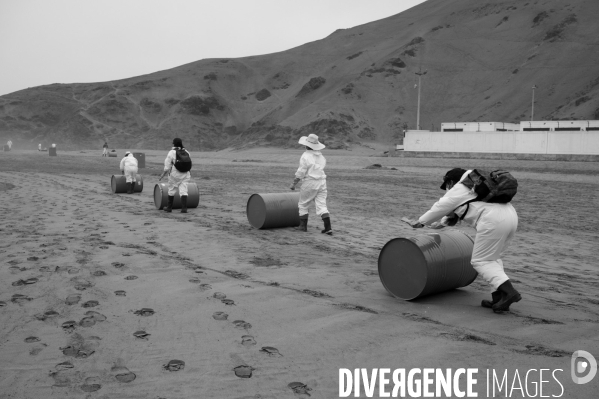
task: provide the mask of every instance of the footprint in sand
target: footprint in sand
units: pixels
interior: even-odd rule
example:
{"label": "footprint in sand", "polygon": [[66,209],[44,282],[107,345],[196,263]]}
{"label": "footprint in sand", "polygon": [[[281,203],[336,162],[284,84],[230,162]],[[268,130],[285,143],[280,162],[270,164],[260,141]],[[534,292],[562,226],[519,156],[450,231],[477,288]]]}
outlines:
{"label": "footprint in sand", "polygon": [[[111,369],[111,374],[120,382],[127,383],[131,382],[136,379],[136,374],[130,371],[128,368],[118,364],[115,364]],[[118,359],[117,363],[122,363],[122,359]]]}
{"label": "footprint in sand", "polygon": [[100,276],[105,276],[107,273],[101,270],[98,270],[91,273],[93,274],[91,275],[99,277]]}
{"label": "footprint in sand", "polygon": [[242,340],[241,344],[245,346],[251,346],[256,345],[256,342],[253,336],[249,335],[244,335],[240,338],[242,338]]}
{"label": "footprint in sand", "polygon": [[200,291],[206,291],[212,289],[212,286],[209,284],[201,284],[197,287],[199,287]]}
{"label": "footprint in sand", "polygon": [[135,311],[134,314],[147,317],[147,316],[151,316],[155,313],[153,309],[149,308],[142,308],[142,309]]}
{"label": "footprint in sand", "polygon": [[79,273],[80,270],[78,269],[73,268],[69,268],[67,272],[69,274],[75,274]]}
{"label": "footprint in sand", "polygon": [[36,314],[35,317],[39,320],[43,321],[59,316],[59,313],[53,310],[49,310],[41,314]]}
{"label": "footprint in sand", "polygon": [[66,361],[56,365],[55,368],[60,371],[63,370],[67,370],[75,367],[74,366],[71,362]]}
{"label": "footprint in sand", "polygon": [[147,333],[146,331],[140,330],[133,333],[134,336],[139,339],[148,340],[148,337],[152,334]]}
{"label": "footprint in sand", "polygon": [[39,260],[39,258],[35,256],[30,256],[32,257],[28,257],[27,260],[28,261],[35,261]]}
{"label": "footprint in sand", "polygon": [[33,336],[31,336],[24,339],[24,342],[29,343],[39,342],[40,340],[40,338]]}
{"label": "footprint in sand", "polygon": [[235,305],[234,301],[230,299],[222,299],[221,302],[226,305],[232,306]]}
{"label": "footprint in sand", "polygon": [[256,369],[246,365],[242,365],[234,368],[235,375],[240,378],[251,378],[252,374],[252,371]]}
{"label": "footprint in sand", "polygon": [[227,320],[228,316],[229,315],[224,312],[214,312],[212,317],[216,320]]}
{"label": "footprint in sand", "polygon": [[81,295],[77,294],[72,294],[68,295],[65,301],[66,304],[69,305],[73,305],[78,303],[81,299]]}
{"label": "footprint in sand", "polygon": [[137,276],[133,275],[128,275],[130,276],[126,276],[125,279],[128,280],[134,280],[138,278]]}
{"label": "footprint in sand", "polygon": [[85,302],[84,302],[81,306],[85,308],[89,308],[98,306],[99,304],[99,302],[95,300],[90,300]]}
{"label": "footprint in sand", "polygon": [[185,366],[185,362],[181,360],[177,360],[176,359],[169,361],[167,364],[163,365],[163,369],[173,372],[175,371],[179,371],[183,370]]}
{"label": "footprint in sand", "polygon": [[30,278],[28,279],[21,279],[12,283],[12,286],[19,286],[33,284],[37,282],[39,280],[36,278]]}
{"label": "footprint in sand", "polygon": [[268,354],[271,357],[282,357],[282,355],[276,348],[267,346],[268,347],[262,347],[260,351],[261,352]]}
{"label": "footprint in sand", "polygon": [[201,283],[201,280],[198,278],[192,278],[188,280],[190,281],[189,282],[193,283],[197,283],[197,284]]}
{"label": "footprint in sand", "polygon": [[294,393],[300,395],[304,395],[311,396],[309,392],[311,390],[306,384],[299,382],[293,382],[288,384],[288,387],[293,390]]}
{"label": "footprint in sand", "polygon": [[115,295],[120,296],[126,296],[126,291],[120,290],[116,291],[115,290]]}
{"label": "footprint in sand", "polygon": [[3,306],[7,306],[7,303],[3,301],[0,301],[0,308],[5,307]]}
{"label": "footprint in sand", "polygon": [[113,262],[111,265],[116,268],[120,268],[119,269],[125,266],[125,264],[120,262]]}
{"label": "footprint in sand", "polygon": [[226,295],[223,293],[219,292],[215,292],[213,295],[214,298],[222,300],[226,298]]}
{"label": "footprint in sand", "polygon": [[252,327],[252,325],[242,320],[237,320],[233,321],[234,326],[241,329],[251,329]]}
{"label": "footprint in sand", "polygon": [[62,323],[62,327],[65,332],[70,333],[75,330],[77,323],[77,322],[73,320],[69,320]]}
{"label": "footprint in sand", "polygon": [[79,388],[85,392],[93,392],[97,391],[102,388],[100,383],[101,381],[99,377],[90,377],[86,378],[85,383]]}
{"label": "footprint in sand", "polygon": [[11,299],[12,302],[14,303],[21,304],[25,302],[30,301],[33,299],[24,295],[18,294],[14,294]]}

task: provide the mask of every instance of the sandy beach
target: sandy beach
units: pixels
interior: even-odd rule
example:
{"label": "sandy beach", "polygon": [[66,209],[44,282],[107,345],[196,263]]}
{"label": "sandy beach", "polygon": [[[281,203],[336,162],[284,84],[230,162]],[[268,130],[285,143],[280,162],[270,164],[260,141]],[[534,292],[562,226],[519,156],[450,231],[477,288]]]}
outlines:
{"label": "sandy beach", "polygon": [[[333,236],[321,235],[322,223],[312,208],[306,234],[290,228],[258,230],[249,225],[245,207],[250,194],[288,192],[302,150],[262,149],[193,153],[192,179],[200,188],[200,205],[186,213],[157,211],[152,195],[167,151],[145,151],[144,190],[138,194],[112,194],[110,176],[120,173],[118,165],[125,149],[115,158],[101,158],[101,151],[60,151],[55,158],[44,152],[17,150],[0,154],[0,398],[339,398],[339,369],[479,368],[478,397],[487,397],[486,370],[507,371],[510,387],[516,370],[522,378],[531,369],[563,370],[543,375],[543,394],[572,398],[594,398],[599,387],[599,376],[586,385],[575,385],[570,377],[571,353],[580,349],[599,356],[598,163],[582,162],[476,160],[374,157],[384,149],[362,147],[352,151],[324,150]],[[377,260],[382,246],[391,239],[426,233],[426,229],[415,230],[399,220],[421,215],[444,193],[438,188],[444,172],[453,167],[482,167],[509,169],[519,182],[519,191],[513,202],[519,216],[518,232],[504,259],[506,271],[524,298],[509,313],[497,314],[480,306],[481,299],[490,299],[490,289],[480,278],[467,287],[411,301],[400,300],[387,293],[378,277]],[[528,389],[532,393],[531,381],[540,382],[538,371],[528,377]],[[378,162],[388,170],[363,169]],[[457,226],[472,236],[472,228]],[[510,397],[522,397],[517,389]]]}

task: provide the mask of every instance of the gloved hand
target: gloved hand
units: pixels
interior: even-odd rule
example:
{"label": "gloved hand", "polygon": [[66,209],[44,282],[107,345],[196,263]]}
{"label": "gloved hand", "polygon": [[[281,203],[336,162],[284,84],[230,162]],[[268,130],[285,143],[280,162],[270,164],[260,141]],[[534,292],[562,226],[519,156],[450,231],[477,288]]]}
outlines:
{"label": "gloved hand", "polygon": [[295,190],[297,184],[298,184],[300,180],[299,178],[295,178],[290,188],[291,190]]}

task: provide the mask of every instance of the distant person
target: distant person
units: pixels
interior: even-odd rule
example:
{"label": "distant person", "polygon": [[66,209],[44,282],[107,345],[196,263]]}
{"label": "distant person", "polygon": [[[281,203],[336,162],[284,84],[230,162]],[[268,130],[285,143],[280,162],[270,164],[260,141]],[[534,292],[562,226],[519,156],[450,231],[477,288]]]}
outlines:
{"label": "distant person", "polygon": [[330,217],[326,204],[327,193],[326,176],[324,172],[326,160],[320,151],[326,146],[319,142],[318,136],[311,133],[308,137],[304,136],[300,138],[299,143],[305,146],[306,151],[302,154],[291,190],[295,190],[297,184],[302,180],[302,184],[300,190],[300,197],[298,205],[299,210],[300,226],[297,228],[301,231],[307,231],[307,225],[309,213],[307,208],[314,201],[316,209],[316,214],[321,217],[324,223],[324,229],[320,232],[328,235],[332,235],[332,231]]}
{"label": "distant person", "polygon": [[42,151],[42,145],[40,142],[38,145],[38,151]]}
{"label": "distant person", "polygon": [[416,228],[426,225],[436,228],[453,225],[460,219],[474,227],[477,231],[474,242],[471,264],[478,273],[493,289],[491,301],[483,300],[481,306],[493,309],[494,312],[508,311],[511,304],[521,300],[521,295],[512,285],[504,270],[503,262],[501,258],[515,234],[518,223],[518,216],[513,206],[509,203],[498,203],[477,201],[464,205],[468,201],[487,197],[489,190],[485,184],[478,184],[475,192],[473,180],[469,177],[472,171],[459,168],[454,168],[446,173],[440,188],[447,191],[427,212],[411,225]]}
{"label": "distant person", "polygon": [[13,144],[11,140],[9,139],[7,143],[7,144],[9,151],[12,149],[12,144]]}
{"label": "distant person", "polygon": [[164,170],[159,179],[160,181],[168,172],[168,204],[163,210],[167,212],[172,212],[174,197],[178,188],[181,201],[181,213],[187,213],[187,202],[188,192],[187,187],[191,177],[190,173],[191,163],[190,153],[185,149],[180,138],[175,138],[172,143],[173,147],[169,152],[164,162]]}
{"label": "distant person", "polygon": [[108,149],[109,147],[106,141],[103,146],[103,152],[102,156],[104,157],[108,157]]}
{"label": "distant person", "polygon": [[136,176],[138,172],[138,162],[136,158],[127,150],[124,157],[120,163],[120,169],[126,178],[127,194],[133,194],[135,186]]}

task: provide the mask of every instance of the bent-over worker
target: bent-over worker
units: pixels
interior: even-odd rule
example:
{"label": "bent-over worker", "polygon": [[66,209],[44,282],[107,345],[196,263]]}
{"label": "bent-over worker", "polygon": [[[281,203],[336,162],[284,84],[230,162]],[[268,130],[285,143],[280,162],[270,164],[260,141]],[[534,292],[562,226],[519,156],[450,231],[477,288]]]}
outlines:
{"label": "bent-over worker", "polygon": [[126,151],[124,158],[120,161],[120,169],[126,178],[127,194],[133,194],[135,187],[136,175],[138,172],[138,162],[136,158],[132,155],[130,151]]}
{"label": "bent-over worker", "polygon": [[508,311],[511,304],[521,300],[521,295],[512,285],[504,270],[503,262],[501,258],[515,234],[518,223],[518,216],[513,206],[509,203],[495,203],[475,201],[463,206],[466,202],[480,198],[484,198],[488,193],[488,188],[483,183],[477,187],[487,190],[487,192],[475,192],[474,187],[469,188],[464,182],[472,171],[459,168],[454,168],[446,173],[440,188],[446,191],[445,195],[441,198],[411,226],[417,228],[426,225],[437,228],[455,224],[461,217],[465,223],[473,226],[477,231],[474,243],[471,264],[478,273],[492,288],[492,301],[483,300],[480,306],[492,308],[494,312]]}

